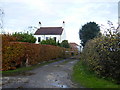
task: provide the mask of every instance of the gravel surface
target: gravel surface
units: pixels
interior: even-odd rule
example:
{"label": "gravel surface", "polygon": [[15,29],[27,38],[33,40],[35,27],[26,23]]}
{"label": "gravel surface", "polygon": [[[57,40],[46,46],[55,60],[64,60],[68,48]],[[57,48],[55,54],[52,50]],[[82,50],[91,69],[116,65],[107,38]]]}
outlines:
{"label": "gravel surface", "polygon": [[72,82],[71,80],[71,76],[73,65],[79,60],[71,59],[66,59],[64,60],[48,64],[35,69],[27,72],[21,75],[15,76],[3,77],[2,80],[2,88],[77,88],[77,85]]}

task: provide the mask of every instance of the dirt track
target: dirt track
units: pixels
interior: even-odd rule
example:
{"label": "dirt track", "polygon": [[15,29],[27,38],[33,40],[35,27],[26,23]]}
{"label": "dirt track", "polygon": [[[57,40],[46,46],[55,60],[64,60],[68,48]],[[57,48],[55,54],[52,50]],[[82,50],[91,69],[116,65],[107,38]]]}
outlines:
{"label": "dirt track", "polygon": [[77,85],[72,82],[71,79],[72,70],[73,66],[78,60],[72,59],[67,59],[60,61],[56,62],[46,65],[43,66],[35,69],[31,71],[27,72],[23,75],[15,76],[7,77],[3,77],[3,88],[77,88]]}

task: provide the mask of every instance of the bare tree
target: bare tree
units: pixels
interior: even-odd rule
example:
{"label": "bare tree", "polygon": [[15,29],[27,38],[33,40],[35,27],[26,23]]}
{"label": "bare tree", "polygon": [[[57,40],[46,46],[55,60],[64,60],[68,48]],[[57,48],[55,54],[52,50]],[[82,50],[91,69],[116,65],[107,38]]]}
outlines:
{"label": "bare tree", "polygon": [[119,29],[120,31],[120,25],[119,23],[117,27],[115,27],[111,21],[109,21],[106,23],[110,26],[108,27],[104,26],[106,25],[101,24],[100,28],[104,31],[103,35],[108,36],[114,36],[114,34],[116,34],[120,32]]}
{"label": "bare tree", "polygon": [[2,34],[6,33],[4,31],[4,25],[3,18],[5,14],[3,9],[1,7],[0,9],[0,33]]}
{"label": "bare tree", "polygon": [[30,34],[34,34],[35,32],[38,28],[34,26],[28,26],[24,31],[25,34],[26,32]]}

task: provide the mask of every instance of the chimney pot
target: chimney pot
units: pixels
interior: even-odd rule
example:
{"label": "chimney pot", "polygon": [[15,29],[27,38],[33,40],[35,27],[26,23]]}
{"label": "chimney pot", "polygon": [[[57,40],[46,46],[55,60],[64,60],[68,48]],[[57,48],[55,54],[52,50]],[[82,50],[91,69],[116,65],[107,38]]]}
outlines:
{"label": "chimney pot", "polygon": [[41,25],[41,22],[38,23]]}
{"label": "chimney pot", "polygon": [[41,27],[41,22],[39,22],[39,27]]}

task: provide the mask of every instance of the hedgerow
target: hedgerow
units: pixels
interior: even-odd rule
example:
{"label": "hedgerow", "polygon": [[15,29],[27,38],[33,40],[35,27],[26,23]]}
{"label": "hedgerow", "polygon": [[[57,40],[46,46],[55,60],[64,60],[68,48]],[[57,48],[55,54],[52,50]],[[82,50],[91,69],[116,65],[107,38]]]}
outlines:
{"label": "hedgerow", "polygon": [[35,44],[24,42],[16,42],[16,38],[12,36],[8,35],[2,35],[2,70],[16,69],[16,68],[26,65],[32,65],[37,64],[41,62],[46,61],[53,59],[59,58],[63,58],[65,57],[65,53],[66,49],[61,47],[50,45],[45,45]]}
{"label": "hedgerow", "polygon": [[115,34],[117,35],[108,36],[104,36],[97,38],[94,39],[89,41],[84,48],[83,53],[82,51],[81,57],[80,57],[83,62],[83,64],[85,64],[89,69],[89,70],[93,71],[98,75],[104,77],[109,77],[117,81],[117,83],[120,83],[120,34]]}

